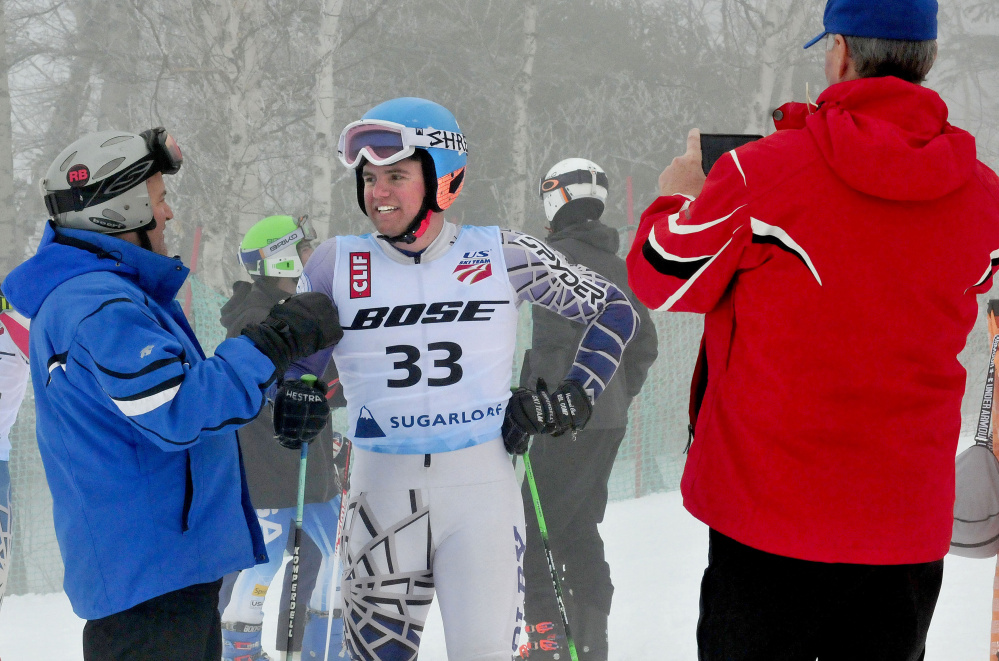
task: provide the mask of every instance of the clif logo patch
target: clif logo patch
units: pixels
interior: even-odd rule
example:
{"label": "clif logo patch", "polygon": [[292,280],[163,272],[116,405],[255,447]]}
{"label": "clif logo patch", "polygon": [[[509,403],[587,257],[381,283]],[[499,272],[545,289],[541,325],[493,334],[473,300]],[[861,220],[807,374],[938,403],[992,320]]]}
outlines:
{"label": "clif logo patch", "polygon": [[352,252],[349,254],[350,262],[350,299],[371,297],[371,283],[370,252]]}
{"label": "clif logo patch", "polygon": [[67,182],[72,187],[81,187],[86,185],[90,179],[90,172],[86,165],[81,164],[70,167],[67,173]]}
{"label": "clif logo patch", "polygon": [[473,284],[487,278],[492,275],[492,269],[488,251],[474,251],[465,253],[453,272],[459,281],[468,284]]}

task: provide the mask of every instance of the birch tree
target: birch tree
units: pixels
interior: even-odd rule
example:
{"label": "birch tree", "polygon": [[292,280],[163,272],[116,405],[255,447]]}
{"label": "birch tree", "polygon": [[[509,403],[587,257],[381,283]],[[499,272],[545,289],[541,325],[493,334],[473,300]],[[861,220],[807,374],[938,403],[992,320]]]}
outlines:
{"label": "birch tree", "polygon": [[0,277],[6,274],[16,265],[17,247],[22,244],[21,229],[15,207],[13,151],[10,94],[8,73],[9,69],[7,50],[7,25],[6,12],[7,0],[0,0],[0,232],[5,238],[0,241]]}
{"label": "birch tree", "polygon": [[316,41],[316,55],[317,67],[314,106],[314,150],[312,156],[312,185],[311,216],[316,227],[325,227],[327,237],[335,234],[332,219],[333,156],[336,149],[335,100],[334,96],[335,56],[338,44],[340,16],[344,0],[322,0],[319,35]]}
{"label": "birch tree", "polygon": [[524,5],[522,59],[522,66],[516,78],[514,100],[513,145],[512,143],[511,183],[507,197],[510,212],[504,222],[515,229],[523,229],[525,225],[525,208],[529,180],[533,179],[527,168],[529,147],[529,125],[528,105],[530,100],[533,77],[534,60],[537,48],[537,5],[535,0],[525,0]]}
{"label": "birch tree", "polygon": [[[82,122],[89,106],[94,59],[88,35],[95,23],[90,0],[81,0],[70,7],[69,22],[61,37],[71,46],[59,54],[56,73],[50,74],[48,95],[52,102],[47,107],[51,108],[50,118],[36,149],[30,167],[28,193],[20,213],[35,219],[45,217],[46,213],[41,196],[37,193],[47,168],[62,149],[80,136]],[[29,258],[38,247],[45,223],[35,221],[30,224],[32,230],[23,247],[22,258]],[[51,17],[54,23],[63,18],[53,11]],[[60,69],[65,71],[64,77],[58,74]],[[27,112],[38,112],[33,107]]]}
{"label": "birch tree", "polygon": [[[748,133],[766,133],[770,123],[770,116],[774,106],[774,93],[779,89],[782,95],[790,93],[795,61],[799,58],[796,51],[801,51],[802,35],[807,16],[805,9],[810,6],[803,0],[767,0],[762,11],[746,3],[742,5],[745,15],[757,34],[757,49],[753,60],[758,68],[758,78],[755,90],[748,103],[744,131]],[[780,98],[781,103],[792,99]]]}
{"label": "birch tree", "polygon": [[129,130],[140,131],[149,127],[136,125],[131,112],[131,100],[138,91],[138,63],[140,52],[140,34],[134,9],[129,0],[104,0],[98,7],[99,14],[103,17],[103,31],[94,32],[94,39],[103,55],[95,66],[100,82],[100,93],[97,112],[97,130]]}

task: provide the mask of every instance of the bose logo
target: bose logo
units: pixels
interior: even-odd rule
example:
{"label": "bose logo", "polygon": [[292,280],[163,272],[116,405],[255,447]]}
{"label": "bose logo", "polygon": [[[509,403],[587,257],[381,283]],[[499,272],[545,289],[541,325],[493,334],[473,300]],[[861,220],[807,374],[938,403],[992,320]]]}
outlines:
{"label": "bose logo", "polygon": [[436,302],[428,305],[420,303],[400,305],[392,308],[386,307],[367,308],[358,310],[350,326],[345,327],[345,330],[361,330],[407,326],[423,323],[422,324],[479,321],[489,321],[496,310],[494,306],[511,304],[507,299],[500,301],[458,301]]}

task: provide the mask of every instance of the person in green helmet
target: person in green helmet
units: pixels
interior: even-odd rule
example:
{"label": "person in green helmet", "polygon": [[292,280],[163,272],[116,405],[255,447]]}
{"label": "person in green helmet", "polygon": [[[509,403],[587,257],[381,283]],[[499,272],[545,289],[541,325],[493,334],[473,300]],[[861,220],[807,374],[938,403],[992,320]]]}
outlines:
{"label": "person in green helmet", "polygon": [[[264,535],[270,561],[226,577],[220,602],[222,617],[223,659],[247,661],[269,658],[261,646],[263,609],[270,584],[281,566],[284,551],[294,530],[300,456],[275,443],[269,406],[256,419],[240,430],[239,438],[251,499]],[[328,591],[331,584],[340,500],[338,455],[339,445],[328,425],[310,447],[306,485],[303,530],[307,533],[300,550],[298,592],[303,595],[312,592],[305,617],[296,617],[293,645],[307,659],[324,659],[329,611],[339,609]],[[276,303],[294,294],[300,275],[313,250],[311,243],[316,237],[308,218],[274,214],[259,221],[248,230],[240,244],[239,257],[253,282],[235,281],[232,298],[221,309],[221,322],[230,337],[237,335],[245,325],[259,322]],[[287,646],[288,600],[275,588],[276,593],[267,603],[281,607],[276,645],[279,651]],[[334,612],[328,656],[336,659],[342,647],[342,622]],[[324,382],[333,384],[331,406],[344,406],[335,366],[332,361],[324,374]],[[290,582],[290,571],[286,571],[286,584]]]}

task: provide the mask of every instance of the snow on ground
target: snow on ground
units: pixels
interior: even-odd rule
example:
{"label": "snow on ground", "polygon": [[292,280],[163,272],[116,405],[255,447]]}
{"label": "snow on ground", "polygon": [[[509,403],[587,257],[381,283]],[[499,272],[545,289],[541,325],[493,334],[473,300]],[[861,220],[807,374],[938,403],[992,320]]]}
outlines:
{"label": "snow on ground", "polygon": [[[694,631],[697,619],[699,579],[706,562],[707,530],[683,509],[678,491],[610,504],[602,530],[616,587],[610,626],[611,661],[689,661],[697,658]],[[942,591],[930,632],[926,660],[931,661],[959,661],[988,658],[993,580],[996,563],[990,560],[971,560],[948,556]],[[5,661],[81,661],[82,621],[73,614],[64,594],[7,597],[0,612],[0,660]],[[419,660],[424,661],[446,661],[446,653],[439,612],[433,607]],[[265,648],[275,640],[275,609],[271,608],[265,623]]]}

